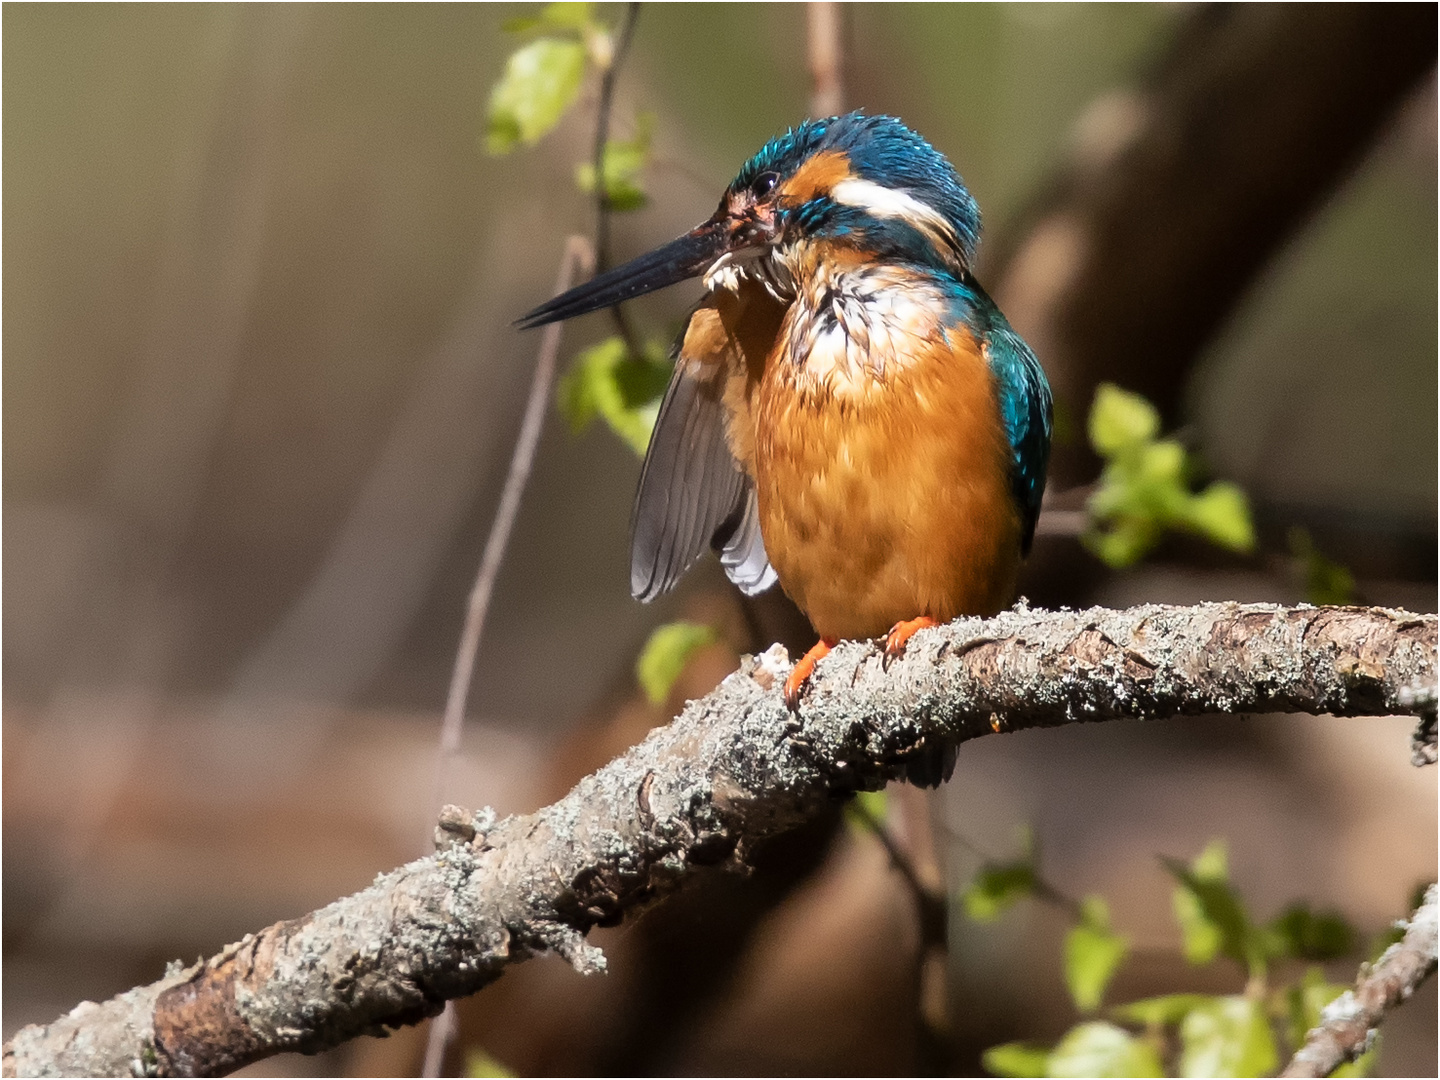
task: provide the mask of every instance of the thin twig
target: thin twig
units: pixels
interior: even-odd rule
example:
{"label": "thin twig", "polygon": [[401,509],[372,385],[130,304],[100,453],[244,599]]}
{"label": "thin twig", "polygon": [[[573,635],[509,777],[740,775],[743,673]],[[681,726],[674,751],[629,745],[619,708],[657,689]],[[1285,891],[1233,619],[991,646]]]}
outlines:
{"label": "thin twig", "polygon": [[874,834],[885,850],[893,866],[901,875],[918,904],[930,902],[938,898],[943,904],[943,893],[924,882],[919,871],[884,822],[871,812],[862,801],[856,800],[850,804],[850,811]]}
{"label": "thin twig", "polygon": [[[1037,870],[1033,878],[1031,892],[1036,898],[1063,910],[1078,921],[1084,912],[1081,902],[1039,875]],[[940,822],[935,826],[950,839],[968,850],[987,866],[1000,866],[1005,864],[1005,860],[995,858],[970,838],[946,823]]]}
{"label": "thin twig", "polygon": [[948,1075],[951,1056],[947,978],[948,960],[948,903],[929,825],[929,800],[925,791],[907,786],[891,789],[899,808],[904,839],[898,837],[860,801],[852,802],[852,811],[882,844],[893,867],[903,878],[915,906],[919,932],[915,971],[918,1009],[917,1030],[920,1042],[922,1072],[927,1075]]}
{"label": "thin twig", "polygon": [[844,92],[842,73],[843,54],[841,36],[841,4],[833,2],[809,2],[807,6],[808,32],[808,58],[812,81],[811,115],[816,118],[838,115],[843,110]]}
{"label": "thin twig", "polygon": [[[553,323],[544,328],[524,417],[501,498],[467,607],[467,615],[448,692],[441,734],[441,752],[447,758],[458,751],[474,664],[489,602],[524,490],[529,477],[547,409],[561,339],[562,323]],[[570,236],[567,241],[556,283],[556,294],[567,290],[579,272],[589,268],[593,258],[588,241],[579,236]],[[437,791],[436,806],[441,800],[441,793]]]}
{"label": "thin twig", "polygon": [[[545,327],[525,414],[502,496],[471,595],[442,720],[440,755],[437,765],[435,807],[442,802],[449,765],[459,752],[464,714],[479,643],[491,594],[531,469],[554,380],[562,327],[555,323]],[[601,272],[607,267],[611,203],[603,167],[617,75],[632,40],[640,4],[628,3],[615,47],[601,73],[593,150],[593,160],[596,200],[596,238],[593,248],[582,236],[569,237],[557,279],[555,295],[566,291],[578,275]],[[438,1077],[457,1023],[452,999],[431,1025],[421,1076]],[[611,309],[618,330],[632,355],[639,355],[638,343],[619,304]]]}
{"label": "thin twig", "polygon": [[916,895],[921,933],[915,969],[917,1000],[918,1067],[927,1075],[951,1075],[953,1057],[948,986],[949,956],[949,905],[937,852],[932,817],[932,792],[906,784],[893,789],[894,799],[899,811],[900,838],[917,881],[924,886],[925,900]]}
{"label": "thin twig", "polygon": [[1419,985],[1437,969],[1437,885],[1427,887],[1422,903],[1407,922],[1404,938],[1387,949],[1373,966],[1362,966],[1354,990],[1347,990],[1322,1010],[1320,1025],[1308,1032],[1305,1042],[1282,1073],[1283,1077],[1326,1077],[1346,1061],[1353,1061],[1372,1046],[1376,1031],[1388,1012],[1409,997]]}
{"label": "thin twig", "polygon": [[[595,134],[592,157],[595,180],[596,211],[595,272],[602,273],[609,268],[610,215],[613,209],[604,171],[605,150],[608,140],[615,85],[619,70],[632,40],[640,6],[638,2],[627,3],[618,32],[614,50],[601,75]],[[610,310],[618,331],[632,357],[641,355],[639,343],[622,307],[616,304]]]}
{"label": "thin twig", "polygon": [[[471,593],[449,687],[445,700],[445,719],[441,721],[441,763],[458,753],[471,679],[490,600],[520,504],[540,440],[559,353],[561,323],[552,323],[544,329],[526,408],[500,500]],[[556,279],[556,294],[566,291],[579,272],[589,268],[593,260],[589,242],[582,236],[570,236],[566,243]],[[434,804],[439,805],[445,793],[437,790]]]}
{"label": "thin twig", "polygon": [[615,85],[619,70],[631,42],[640,7],[638,1],[627,4],[610,62],[602,69],[592,156],[595,179],[596,213],[595,271],[602,274],[609,267],[609,218],[612,207],[603,169],[605,150],[608,140]]}
{"label": "thin twig", "polygon": [[[450,767],[459,751],[466,708],[478,649],[493,589],[532,468],[554,381],[563,324],[553,323],[544,328],[524,417],[500,500],[470,597],[449,688],[441,729],[433,805],[437,809],[444,798]],[[589,243],[581,236],[571,236],[567,241],[556,280],[555,295],[568,290],[574,279],[594,265]],[[454,1028],[453,1004],[448,1002],[444,1011],[431,1026],[422,1075],[437,1078]]]}

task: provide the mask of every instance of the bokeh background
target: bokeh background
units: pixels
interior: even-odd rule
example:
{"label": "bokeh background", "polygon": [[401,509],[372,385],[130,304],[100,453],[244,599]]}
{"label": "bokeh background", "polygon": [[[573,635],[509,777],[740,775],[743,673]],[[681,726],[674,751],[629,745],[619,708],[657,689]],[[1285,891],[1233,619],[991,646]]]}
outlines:
{"label": "bokeh background", "polygon": [[[510,322],[549,293],[566,234],[594,227],[572,169],[588,152],[595,89],[539,147],[500,159],[483,151],[485,101],[515,40],[500,25],[527,5],[6,6],[4,13],[4,1033],[157,977],[168,959],[206,954],[258,927],[311,910],[425,849],[432,819],[439,716],[466,599],[513,443],[537,345]],[[1337,136],[1333,176],[1253,258],[1206,271],[1237,286],[1187,352],[1115,355],[1115,367],[1167,385],[1166,419],[1254,501],[1264,553],[1241,559],[1177,541],[1136,570],[1106,571],[1067,536],[1042,537],[1025,588],[1033,604],[1304,598],[1284,530],[1303,523],[1325,554],[1353,569],[1361,601],[1436,611],[1437,225],[1434,10],[1422,60],[1348,149]],[[1041,840],[1043,872],[1072,893],[1100,891],[1143,952],[1121,976],[1117,995],[1240,987],[1239,972],[1192,973],[1178,963],[1160,854],[1191,857],[1212,837],[1228,837],[1235,881],[1261,916],[1300,896],[1378,932],[1436,872],[1436,778],[1409,765],[1407,722],[1263,718],[1110,725],[1003,736],[968,745],[934,808],[947,878],[957,888],[1027,822]],[[462,1009],[455,1068],[477,1047],[519,1072],[911,1072],[915,1066],[912,904],[875,841],[825,820],[776,852],[750,883],[719,878],[600,938],[615,972],[588,982],[551,959],[523,966]],[[1106,166],[1117,123],[1181,55],[1202,70],[1210,58],[1194,27],[1218,16],[1192,5],[847,6],[846,104],[900,115],[952,158],[986,213],[985,279],[1051,370],[1073,433],[1089,405],[1044,314],[1046,273],[1016,270],[1045,213]],[[627,517],[640,462],[604,429],[573,436],[552,413],[501,576],[480,656],[463,753],[445,798],[514,813],[539,807],[672,713],[638,699],[631,665],[650,628],[684,614],[730,628],[685,674],[670,704],[705,691],[753,642],[717,567],[701,566],[672,598],[644,608],[628,597]],[[742,160],[808,109],[801,5],[646,5],[616,101],[616,131],[656,114],[649,206],[615,222],[616,255],[631,256],[703,219]],[[1027,903],[993,926],[952,923],[951,1004],[958,1072],[974,1070],[980,1048],[1012,1038],[1052,1039],[1074,1021],[1059,972],[1063,917]],[[415,1073],[423,1029],[251,1067],[255,1074]],[[1435,1075],[1434,983],[1386,1027],[1382,1073]],[[1085,282],[1115,320],[1150,317],[1134,267]],[[696,294],[684,286],[634,305],[637,324],[664,337]],[[1077,439],[1061,452],[1057,488],[1094,479]],[[568,330],[562,359],[610,330],[598,315]]]}

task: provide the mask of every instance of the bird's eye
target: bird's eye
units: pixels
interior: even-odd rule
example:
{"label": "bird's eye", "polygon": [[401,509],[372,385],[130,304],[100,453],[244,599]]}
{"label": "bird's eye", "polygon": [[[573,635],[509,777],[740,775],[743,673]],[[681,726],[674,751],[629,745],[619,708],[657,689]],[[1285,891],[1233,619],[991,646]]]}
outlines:
{"label": "bird's eye", "polygon": [[752,182],[750,189],[752,194],[758,198],[769,194],[776,186],[779,180],[778,174],[774,172],[764,172]]}

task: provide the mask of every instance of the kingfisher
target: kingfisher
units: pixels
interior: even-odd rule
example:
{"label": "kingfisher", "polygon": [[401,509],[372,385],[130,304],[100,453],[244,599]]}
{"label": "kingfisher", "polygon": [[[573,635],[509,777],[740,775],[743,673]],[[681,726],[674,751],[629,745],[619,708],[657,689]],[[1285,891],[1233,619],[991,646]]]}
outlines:
{"label": "kingfisher", "polygon": [[1042,366],[973,276],[981,225],[979,207],[946,157],[895,117],[856,113],[805,122],[770,141],[741,168],[710,218],[674,241],[545,302],[518,321],[524,329],[577,316],[698,276],[706,291],[685,324],[643,466],[632,519],[631,582],[633,596],[648,602],[671,588],[708,548],[717,553],[728,578],[749,596],[778,583],[809,619],[820,640],[793,668],[784,687],[787,704],[796,711],[813,668],[840,639],[884,637],[888,661],[917,630],[964,615],[992,615],[1012,602],[1020,563],[1030,548],[1043,493],[1051,438],[1052,398]]}

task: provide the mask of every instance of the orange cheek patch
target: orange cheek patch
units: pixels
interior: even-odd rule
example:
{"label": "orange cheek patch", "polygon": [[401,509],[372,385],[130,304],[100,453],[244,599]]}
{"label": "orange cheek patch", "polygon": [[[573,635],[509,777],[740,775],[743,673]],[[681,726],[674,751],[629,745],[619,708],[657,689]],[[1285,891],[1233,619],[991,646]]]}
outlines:
{"label": "orange cheek patch", "polygon": [[819,194],[828,193],[838,183],[851,175],[848,156],[843,151],[827,150],[813,156],[802,165],[780,188],[781,195],[788,201],[803,203]]}

